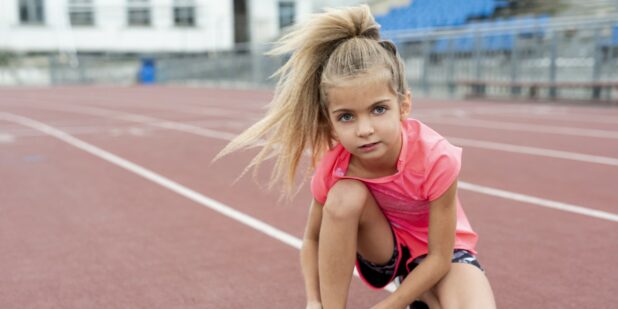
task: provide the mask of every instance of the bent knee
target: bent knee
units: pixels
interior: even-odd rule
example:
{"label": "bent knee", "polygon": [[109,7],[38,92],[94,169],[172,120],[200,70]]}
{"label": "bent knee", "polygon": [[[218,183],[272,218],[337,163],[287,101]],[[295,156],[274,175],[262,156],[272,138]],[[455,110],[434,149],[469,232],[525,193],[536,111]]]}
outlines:
{"label": "bent knee", "polygon": [[343,219],[353,217],[360,217],[367,200],[372,196],[365,184],[359,181],[350,179],[344,179],[338,181],[328,192],[326,201],[324,205],[324,214],[332,218],[339,219]]}
{"label": "bent knee", "polygon": [[476,267],[469,264],[457,263],[453,263],[450,272],[435,286],[435,291],[443,308],[460,308],[464,309],[473,308],[487,308],[489,309],[496,308],[492,290],[488,280],[484,273]]}

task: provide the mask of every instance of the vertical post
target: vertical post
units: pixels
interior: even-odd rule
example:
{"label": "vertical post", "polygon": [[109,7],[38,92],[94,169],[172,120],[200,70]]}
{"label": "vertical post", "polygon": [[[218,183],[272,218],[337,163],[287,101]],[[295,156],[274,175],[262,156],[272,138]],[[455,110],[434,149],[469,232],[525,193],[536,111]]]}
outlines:
{"label": "vertical post", "polygon": [[482,40],[480,31],[477,29],[474,36],[475,44],[475,49],[474,53],[475,61],[475,77],[476,83],[474,87],[474,91],[473,92],[475,96],[481,96],[481,97],[485,95],[485,84],[481,80],[483,76],[481,51],[482,53]]}
{"label": "vertical post", "polygon": [[[86,84],[89,82],[87,73],[86,62],[87,64],[85,57],[81,60],[80,61],[78,57],[79,56],[75,55],[74,56],[78,61],[73,62],[73,60],[71,60],[72,67],[77,69],[78,70],[79,82],[81,84]],[[96,82],[96,79],[92,81]],[[91,58],[91,62],[93,62]]]}
{"label": "vertical post", "polygon": [[[603,61],[602,52],[602,48],[600,42],[601,33],[601,28],[597,27],[594,31],[594,60],[592,76],[592,82],[599,82],[601,73],[601,66]],[[601,96],[601,87],[595,85],[592,89],[592,100],[599,100]]]}
{"label": "vertical post", "polygon": [[554,84],[556,83],[557,67],[557,34],[555,29],[550,32],[551,37],[550,44],[550,57],[549,78],[550,86],[549,91],[549,95],[551,99],[555,99],[557,96],[557,90]]}
{"label": "vertical post", "polygon": [[50,85],[54,85],[57,84],[57,69],[56,71],[57,64],[57,60],[55,59],[55,55],[51,54],[48,57],[49,72],[50,80]]}
{"label": "vertical post", "polygon": [[447,44],[447,71],[448,89],[450,98],[454,98],[456,89],[455,85],[454,68],[454,37],[449,37]]}
{"label": "vertical post", "polygon": [[424,95],[428,96],[430,92],[430,87],[428,78],[429,74],[430,54],[431,45],[430,42],[430,38],[424,38],[422,42],[423,62],[423,70],[421,78],[422,88],[423,86]]}
{"label": "vertical post", "polygon": [[511,91],[511,96],[518,96],[521,92],[521,87],[515,85],[518,81],[519,69],[518,69],[520,65],[519,61],[518,40],[518,36],[516,32],[512,34],[513,36],[513,44],[511,52],[510,67]]}
{"label": "vertical post", "polygon": [[251,83],[254,85],[260,85],[263,78],[263,71],[261,63],[261,47],[257,44],[252,44],[252,47],[250,53],[252,61],[252,79]]}

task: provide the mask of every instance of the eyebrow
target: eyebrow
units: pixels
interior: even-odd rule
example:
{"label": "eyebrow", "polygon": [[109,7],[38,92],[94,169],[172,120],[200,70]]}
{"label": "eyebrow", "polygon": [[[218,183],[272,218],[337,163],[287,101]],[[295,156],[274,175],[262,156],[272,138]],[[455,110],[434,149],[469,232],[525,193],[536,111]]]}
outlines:
{"label": "eyebrow", "polygon": [[[378,101],[370,105],[368,109],[372,109],[373,108],[377,105],[390,101],[390,99],[384,99],[379,101]],[[334,113],[347,112],[353,111],[353,110],[345,108],[339,108],[341,109],[334,110],[330,113],[336,114]]]}

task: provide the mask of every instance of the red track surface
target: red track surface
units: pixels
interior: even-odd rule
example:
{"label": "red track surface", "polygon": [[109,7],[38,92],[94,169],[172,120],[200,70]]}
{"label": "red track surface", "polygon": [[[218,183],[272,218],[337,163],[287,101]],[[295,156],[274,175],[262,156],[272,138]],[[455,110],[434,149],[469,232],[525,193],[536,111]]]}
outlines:
{"label": "red track surface", "polygon": [[[290,205],[277,202],[277,192],[265,192],[249,176],[233,183],[252,154],[240,152],[211,165],[211,159],[227,142],[213,131],[236,133],[258,119],[271,92],[172,87],[127,88],[96,87],[0,89],[0,308],[303,308],[304,294],[297,249],[201,205],[162,186],[60,140],[7,118],[7,113],[30,118],[66,132],[79,139],[132,162],[301,239],[310,195],[306,187]],[[483,102],[416,100],[413,114],[447,137],[547,149],[610,158],[610,163],[575,160],[464,145],[463,182],[606,212],[607,218],[592,217],[461,188],[460,198],[473,226],[480,236],[479,257],[493,286],[499,308],[613,308],[618,301],[618,272],[615,267],[618,250],[618,192],[618,151],[618,112],[617,108]],[[371,291],[354,278],[349,308],[366,308],[389,293]],[[557,133],[512,128],[514,124],[524,127],[569,128]],[[263,184],[270,168],[266,163],[258,180]],[[127,118],[127,113],[151,117],[157,119]],[[595,130],[593,136],[581,136],[577,131]],[[175,121],[174,128],[162,121]]]}

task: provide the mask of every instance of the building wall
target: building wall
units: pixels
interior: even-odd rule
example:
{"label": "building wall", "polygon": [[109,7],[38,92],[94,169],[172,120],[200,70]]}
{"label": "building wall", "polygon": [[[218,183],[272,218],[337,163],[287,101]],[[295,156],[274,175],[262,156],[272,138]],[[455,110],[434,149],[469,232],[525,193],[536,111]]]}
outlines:
{"label": "building wall", "polygon": [[[227,50],[234,48],[234,19],[233,0],[196,0],[196,27],[175,27],[173,17],[173,0],[151,0],[151,26],[142,28],[127,26],[127,0],[94,0],[95,25],[87,27],[71,27],[68,16],[68,0],[45,0],[45,23],[41,25],[20,25],[18,10],[18,0],[1,0],[0,5],[0,49],[21,52],[46,52],[63,51],[100,52],[195,52]],[[249,9],[251,42],[260,43],[269,41],[278,35],[278,0],[247,0]],[[298,3],[296,6],[297,16],[306,15],[310,10],[310,0],[291,0]]]}

